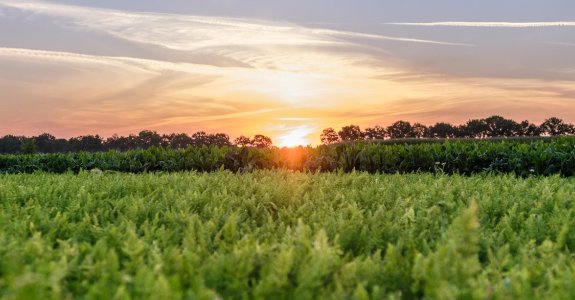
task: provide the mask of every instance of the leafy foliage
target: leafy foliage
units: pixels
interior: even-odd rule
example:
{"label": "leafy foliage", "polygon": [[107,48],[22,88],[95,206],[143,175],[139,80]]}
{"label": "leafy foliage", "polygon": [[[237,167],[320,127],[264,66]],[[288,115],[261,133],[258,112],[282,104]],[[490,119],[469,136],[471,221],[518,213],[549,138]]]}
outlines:
{"label": "leafy foliage", "polygon": [[575,223],[575,181],[557,176],[522,179],[507,175],[452,176],[424,174],[401,175],[372,175],[356,172],[349,174],[328,173],[310,174],[285,171],[259,171],[243,174],[222,171],[213,173],[170,173],[134,175],[92,171],[62,175],[38,174],[0,175],[0,296],[5,299],[390,299],[571,299],[575,297],[574,279]]}
{"label": "leafy foliage", "polygon": [[446,140],[439,142],[424,140],[411,140],[388,142],[361,142],[341,143],[328,146],[285,148],[224,147],[208,146],[190,147],[183,149],[176,149],[153,147],[146,150],[133,150],[125,152],[114,151],[91,153],[86,152],[63,154],[0,155],[0,173],[29,173],[37,171],[59,173],[94,169],[134,173],[162,171],[166,172],[187,171],[200,171],[211,172],[223,169],[245,172],[263,169],[284,169],[304,171],[366,171],[372,173],[396,173],[435,172],[470,175],[486,172],[503,173],[511,173],[524,177],[532,175],[550,175],[575,176],[575,137],[560,137],[543,139],[538,138],[488,140]]}

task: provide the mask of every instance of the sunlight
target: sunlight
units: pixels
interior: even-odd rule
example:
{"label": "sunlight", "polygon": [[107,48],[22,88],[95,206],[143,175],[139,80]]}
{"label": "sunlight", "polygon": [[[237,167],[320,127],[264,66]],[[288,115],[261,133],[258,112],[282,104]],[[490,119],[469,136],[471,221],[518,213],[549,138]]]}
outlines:
{"label": "sunlight", "polygon": [[302,145],[303,146],[310,144],[309,137],[310,133],[314,130],[306,126],[300,126],[282,135],[278,135],[278,146],[283,147],[293,147]]}
{"label": "sunlight", "polygon": [[293,104],[306,101],[317,93],[318,82],[318,78],[311,75],[295,74],[282,72],[278,72],[264,79],[263,80],[264,84],[259,83],[257,90],[273,96],[275,98]]}

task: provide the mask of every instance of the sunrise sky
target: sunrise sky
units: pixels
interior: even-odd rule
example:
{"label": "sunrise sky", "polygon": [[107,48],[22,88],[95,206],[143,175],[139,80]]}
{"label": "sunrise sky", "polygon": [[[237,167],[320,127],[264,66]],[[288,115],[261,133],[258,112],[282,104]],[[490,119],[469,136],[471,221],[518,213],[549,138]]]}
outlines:
{"label": "sunrise sky", "polygon": [[438,121],[461,123],[471,119],[497,114],[520,121],[526,119],[538,123],[550,116],[558,116],[569,122],[575,122],[575,0],[489,0],[477,1],[443,0],[436,1],[332,0],[183,0],[161,1],[154,0],[50,1],[0,0],[0,134],[34,135],[46,132],[65,138],[85,134],[124,135],[150,129],[163,133],[204,131],[251,135],[259,133],[271,136],[277,145],[318,144],[322,128],[356,124],[361,126],[386,125],[401,119],[430,125]]}

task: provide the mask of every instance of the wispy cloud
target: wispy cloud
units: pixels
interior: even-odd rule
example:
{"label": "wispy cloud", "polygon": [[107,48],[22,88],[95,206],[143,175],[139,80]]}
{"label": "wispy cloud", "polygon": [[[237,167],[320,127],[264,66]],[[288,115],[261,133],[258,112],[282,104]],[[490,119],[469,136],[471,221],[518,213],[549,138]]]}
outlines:
{"label": "wispy cloud", "polygon": [[194,50],[212,47],[238,45],[247,46],[270,45],[298,46],[339,44],[338,38],[351,38],[376,39],[401,42],[434,44],[441,45],[461,45],[448,42],[352,32],[309,28],[292,24],[246,19],[219,17],[209,17],[186,15],[150,13],[136,13],[104,9],[55,4],[46,2],[28,1],[1,0],[0,5],[41,14],[55,16],[68,19],[78,26],[104,32],[119,38],[147,44],[155,44],[172,49],[181,50]]}
{"label": "wispy cloud", "polygon": [[[571,121],[568,117],[575,115],[574,107],[570,101],[575,91],[571,82],[550,82],[539,80],[506,80],[478,78],[465,79],[430,76],[408,80],[404,74],[390,75],[383,79],[338,76],[330,77],[300,77],[292,73],[275,70],[258,70],[246,68],[226,68],[120,57],[96,56],[71,53],[22,49],[0,48],[0,62],[16,61],[29,78],[47,65],[51,66],[50,75],[39,81],[11,80],[13,75],[0,77],[0,89],[6,99],[19,99],[2,105],[0,116],[10,126],[28,129],[27,133],[39,134],[38,130],[50,131],[54,134],[68,136],[90,133],[109,135],[115,133],[126,134],[149,128],[165,132],[222,131],[233,135],[261,133],[270,135],[279,143],[286,145],[298,140],[317,142],[318,131],[329,126],[338,127],[354,123],[364,126],[385,125],[400,119],[431,124],[438,120],[462,122],[471,117],[481,117],[496,113],[515,118],[526,118],[538,122],[541,117],[553,115],[553,108],[562,108],[559,116]],[[295,99],[278,100],[286,91],[296,93]],[[0,133],[21,133],[2,125]],[[312,95],[296,95],[301,90],[305,92],[313,91]]]}
{"label": "wispy cloud", "polygon": [[446,22],[421,22],[386,23],[384,24],[391,25],[421,26],[432,27],[440,26],[447,27],[485,27],[508,28],[524,28],[547,27],[575,27],[575,22],[564,21],[550,22],[455,22],[450,21]]}
{"label": "wispy cloud", "polygon": [[[86,133],[89,129],[101,134],[130,133],[147,128],[167,131],[222,131],[234,134],[264,133],[277,137],[284,143],[313,136],[322,128],[356,123],[368,125],[387,124],[400,118],[425,122],[439,119],[457,122],[459,117],[476,113],[478,118],[495,111],[510,117],[509,111],[523,118],[539,114],[542,103],[560,108],[572,91],[564,81],[560,84],[565,94],[535,93],[528,89],[512,90],[501,86],[545,86],[559,88],[558,83],[541,80],[536,82],[512,81],[504,79],[490,81],[483,78],[458,78],[399,59],[401,50],[407,48],[412,52],[425,53],[426,62],[435,60],[437,51],[461,51],[472,56],[474,49],[468,45],[439,40],[306,27],[296,24],[237,18],[130,12],[56,4],[43,1],[0,0],[0,6],[8,16],[18,9],[16,16],[33,23],[36,15],[42,15],[41,21],[54,20],[52,27],[62,26],[64,31],[75,30],[95,44],[113,47],[120,43],[130,45],[129,49],[108,52],[88,48],[92,55],[82,54],[82,48],[62,43],[48,45],[51,51],[17,48],[0,48],[0,90],[5,98],[16,99],[0,106],[1,126],[12,124],[32,130],[46,130],[56,134],[73,135]],[[522,100],[529,104],[525,110],[515,112]],[[574,108],[564,107],[565,114],[575,115]],[[0,134],[12,131],[0,126]],[[385,45],[387,52],[373,47]],[[458,63],[468,68],[468,60]]]}

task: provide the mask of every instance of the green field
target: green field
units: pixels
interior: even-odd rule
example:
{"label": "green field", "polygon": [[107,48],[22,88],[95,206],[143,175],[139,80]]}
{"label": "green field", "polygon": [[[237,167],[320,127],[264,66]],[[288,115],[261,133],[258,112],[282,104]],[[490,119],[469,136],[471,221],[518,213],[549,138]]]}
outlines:
{"label": "green field", "polygon": [[575,297],[575,179],[555,176],[522,179],[509,175],[448,176],[427,174],[383,175],[330,173],[308,174],[285,171],[260,171],[244,174],[223,171],[211,173],[124,174],[94,171],[56,175],[42,174],[0,175],[0,296],[4,299],[251,299],[413,299],[571,299]]}

